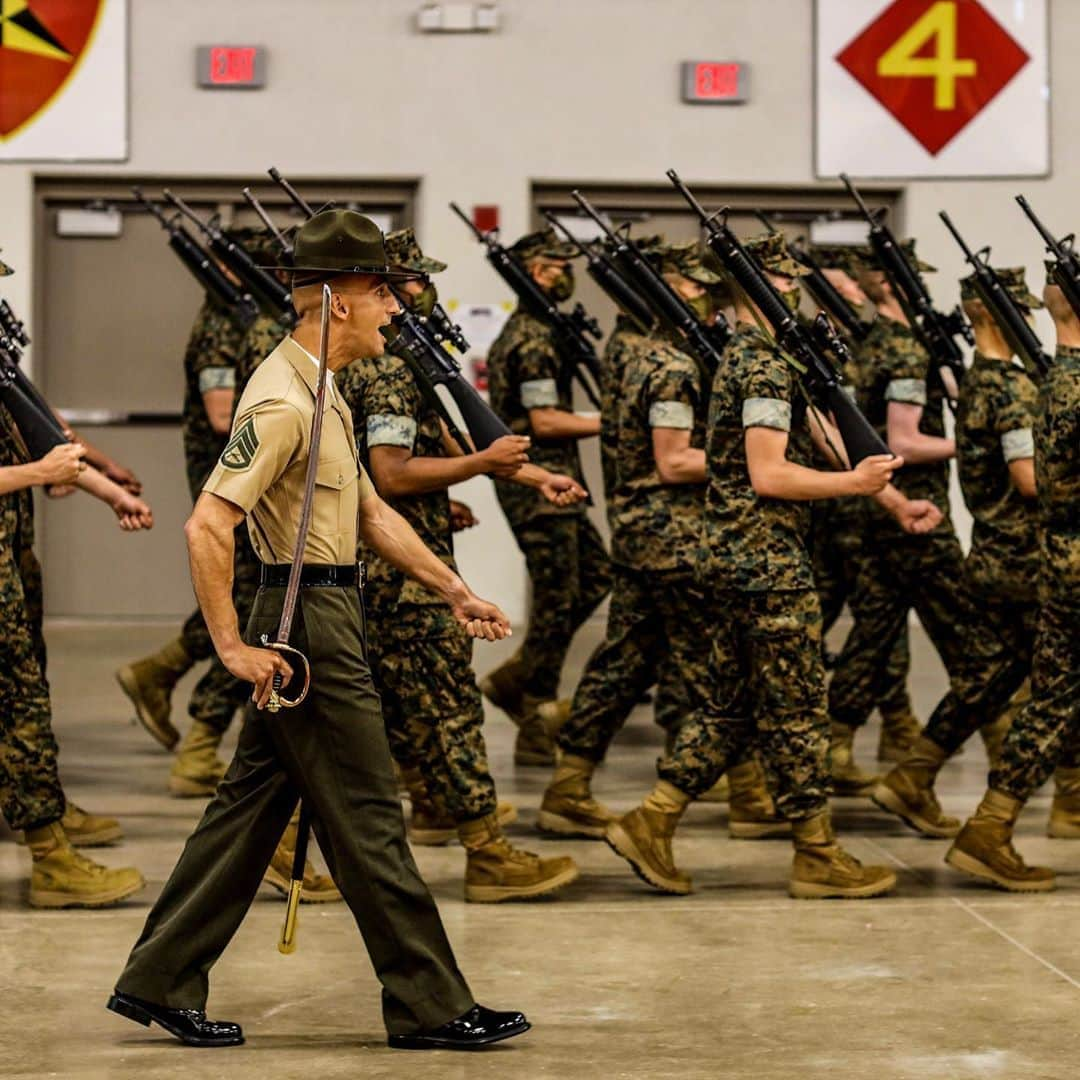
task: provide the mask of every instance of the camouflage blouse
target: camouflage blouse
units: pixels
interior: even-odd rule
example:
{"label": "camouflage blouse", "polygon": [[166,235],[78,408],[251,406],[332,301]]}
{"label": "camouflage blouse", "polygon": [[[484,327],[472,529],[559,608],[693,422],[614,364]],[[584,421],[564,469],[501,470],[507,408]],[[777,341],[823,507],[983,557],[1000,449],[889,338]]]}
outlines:
{"label": "camouflage blouse", "polygon": [[[551,329],[543,322],[519,307],[512,315],[489,350],[487,360],[491,408],[515,434],[533,436],[528,459],[534,464],[584,482],[576,439],[537,439],[532,433],[528,415],[530,409],[550,407],[573,411],[570,381],[563,373],[563,363],[557,352]],[[537,491],[509,481],[495,480],[499,501],[512,527],[521,527],[539,515],[584,514],[584,505],[561,508],[548,503]]]}
{"label": "camouflage blouse", "polygon": [[973,364],[964,379],[956,420],[956,441],[959,478],[964,500],[973,517],[972,545],[965,563],[965,575],[976,591],[986,590],[1021,601],[1035,601],[1039,562],[1035,502],[1024,499],[1010,479],[1009,462],[1034,456],[1033,428],[1037,404],[1037,388],[1021,366],[1011,361],[991,359],[976,353]]}
{"label": "camouflage blouse", "polygon": [[[0,561],[18,566],[21,551],[33,542],[33,505],[31,489],[25,488],[0,495]],[[0,404],[0,468],[25,464],[29,459],[10,413]],[[0,578],[0,592],[4,587],[4,582]],[[4,610],[1,598],[0,600],[0,610]]]}
{"label": "camouflage blouse", "polygon": [[629,344],[638,336],[635,324],[627,316],[620,314],[617,318],[615,326],[606,344],[603,359],[603,385],[601,389],[601,418],[600,455],[605,497],[605,508],[610,522],[612,494],[616,480],[619,404],[621,389],[621,377]]}
{"label": "camouflage blouse", "polygon": [[[614,393],[616,408],[611,425],[605,416],[605,445],[612,450],[614,481],[607,508],[612,527],[612,559],[627,568],[689,573],[693,571],[703,520],[704,485],[670,484],[661,480],[656,466],[652,441],[654,428],[690,430],[692,447],[705,447],[707,395],[703,391],[703,373],[695,361],[673,345],[652,337],[626,332],[621,346],[621,375]],[[609,389],[616,386],[614,371],[607,380]]]}
{"label": "camouflage blouse", "polygon": [[1035,428],[1035,466],[1043,550],[1043,580],[1051,596],[1076,608],[1080,594],[1080,348],[1058,347],[1053,364],[1040,389],[1039,410]]}
{"label": "camouflage blouse", "polygon": [[[375,480],[370,465],[370,451],[377,446],[392,446],[410,450],[414,456],[446,457],[438,415],[424,397],[412,371],[402,359],[386,354],[376,359],[354,361],[335,376],[335,384],[352,411],[360,461]],[[455,569],[448,491],[438,491],[384,499],[412,525],[425,544],[445,563]],[[398,604],[442,604],[442,600],[361,545],[358,555],[366,564],[368,585],[364,595],[372,606],[382,611],[393,610]]]}
{"label": "camouflage blouse", "polygon": [[[892,401],[924,407],[918,429],[925,435],[945,437],[944,405],[945,395],[939,377],[931,372],[930,358],[908,327],[894,320],[878,316],[859,349],[857,401],[864,414],[883,439],[887,439],[886,421],[888,404]],[[911,499],[924,498],[933,501],[946,517],[941,528],[951,528],[948,518],[949,471],[947,461],[923,465],[906,465],[894,475],[893,484]],[[893,532],[898,528],[894,518],[873,500],[865,500],[871,520]]]}
{"label": "camouflage blouse", "polygon": [[745,429],[763,427],[789,432],[787,459],[811,467],[812,445],[806,425],[806,406],[795,372],[756,327],[740,323],[724,354],[711,393],[706,444],[708,476],[704,523],[697,567],[701,581],[712,588],[751,591],[814,589],[814,577],[807,546],[810,523],[810,503],[758,497],[751,485],[745,451]]}

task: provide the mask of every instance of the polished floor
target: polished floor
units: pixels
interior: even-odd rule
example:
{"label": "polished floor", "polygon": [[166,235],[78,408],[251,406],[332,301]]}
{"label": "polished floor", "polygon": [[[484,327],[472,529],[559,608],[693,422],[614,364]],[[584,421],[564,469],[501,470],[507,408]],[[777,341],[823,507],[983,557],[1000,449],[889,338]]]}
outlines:
{"label": "polished floor", "polygon": [[[416,851],[475,993],[483,1003],[526,1010],[535,1027],[528,1035],[480,1055],[413,1054],[385,1049],[377,986],[349,913],[342,905],[303,908],[298,952],[283,958],[274,948],[284,904],[265,888],[214,974],[210,1013],[244,1023],[248,1045],[223,1051],[185,1051],[156,1029],[145,1030],[104,1011],[105,996],[201,808],[197,801],[172,799],[164,790],[169,758],[132,722],[111,671],[170,635],[167,625],[60,624],[49,627],[56,720],[68,793],[87,808],[122,818],[128,838],[100,858],[141,867],[151,885],[121,908],[95,912],[36,912],[24,906],[29,857],[0,827],[0,1076],[15,1078],[308,1078],[651,1078],[799,1080],[1066,1080],[1080,1068],[1080,844],[1045,839],[1046,795],[1032,801],[1019,832],[1024,853],[1061,871],[1059,892],[1028,898],[992,893],[961,880],[943,865],[944,844],[917,839],[861,801],[841,802],[835,814],[851,848],[862,859],[889,863],[900,872],[900,888],[893,898],[865,903],[795,902],[785,896],[791,849],[783,842],[747,843],[727,839],[724,807],[695,805],[678,837],[677,859],[695,875],[695,895],[665,898],[645,888],[602,843],[548,841],[532,831],[545,772],[511,765],[512,728],[499,713],[488,718],[489,747],[500,791],[521,809],[513,839],[543,852],[570,852],[583,864],[583,877],[558,900],[528,905],[466,906],[461,898],[462,853],[457,847]],[[659,738],[644,707],[636,713],[597,780],[597,792],[615,807],[630,807],[651,782]],[[983,748],[973,746],[945,772],[941,788],[947,811],[969,811],[985,783]],[[941,669],[916,632],[914,694],[924,717],[942,687]],[[566,675],[571,684],[600,628],[583,630]],[[486,671],[506,649],[478,646],[477,667]],[[860,758],[869,766],[876,741],[876,724],[859,741]],[[180,718],[191,677],[176,697]]]}

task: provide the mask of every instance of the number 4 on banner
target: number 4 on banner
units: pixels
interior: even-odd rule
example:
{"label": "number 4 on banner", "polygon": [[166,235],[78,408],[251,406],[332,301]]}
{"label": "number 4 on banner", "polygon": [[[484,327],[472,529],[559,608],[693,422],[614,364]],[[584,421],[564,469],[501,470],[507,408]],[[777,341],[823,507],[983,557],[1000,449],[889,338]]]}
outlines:
{"label": "number 4 on banner", "polygon": [[[957,5],[955,0],[938,0],[882,54],[877,63],[877,74],[882,77],[925,77],[934,79],[934,110],[949,111],[956,109],[956,79],[976,76],[978,68],[975,59],[961,59],[957,57]],[[932,37],[936,39],[934,56],[921,57],[916,55]]]}

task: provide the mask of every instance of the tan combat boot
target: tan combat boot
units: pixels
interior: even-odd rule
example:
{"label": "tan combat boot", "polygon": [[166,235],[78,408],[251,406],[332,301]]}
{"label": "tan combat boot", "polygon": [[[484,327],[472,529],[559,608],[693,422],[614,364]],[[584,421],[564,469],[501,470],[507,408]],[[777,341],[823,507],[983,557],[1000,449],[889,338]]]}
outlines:
{"label": "tan combat boot", "polygon": [[458,834],[467,854],[465,885],[466,902],[489,903],[536,898],[554,893],[575,881],[580,872],[574,860],[568,857],[546,859],[513,847],[506,839],[494,814],[480,819],[463,823],[458,828]]}
{"label": "tan combat boot", "polygon": [[716,783],[700,796],[696,801],[708,803],[724,803],[729,801],[731,793],[729,778],[727,772],[718,779]]}
{"label": "tan combat boot", "polygon": [[604,839],[614,851],[628,861],[636,874],[646,883],[663,892],[674,895],[686,895],[692,892],[691,876],[675,867],[672,849],[673,834],[691,798],[673,785],[661,779],[640,806],[607,826]]}
{"label": "tan combat boot", "polygon": [[[420,768],[410,767],[402,771],[401,776],[410,800],[410,814],[407,826],[410,843],[417,846],[442,846],[457,838],[457,823],[448,810],[430,796]],[[500,826],[506,826],[517,820],[517,808],[508,802],[498,801],[496,815]]]}
{"label": "tan combat boot", "polygon": [[960,821],[943,813],[934,790],[934,784],[939,771],[948,758],[947,752],[927,737],[920,736],[903,762],[890,771],[876,787],[872,797],[875,804],[890,813],[894,814],[922,835],[934,838],[953,838],[960,830]]}
{"label": "tan combat boot", "polygon": [[[298,835],[299,817],[298,807],[288,824],[265,872],[263,880],[284,896],[288,896]],[[342,896],[332,878],[316,872],[310,860],[306,860],[300,899],[302,903],[319,903],[340,901]]]}
{"label": "tan combat boot", "polygon": [[[114,819],[90,814],[68,800],[60,823],[69,842],[74,847],[95,847],[110,844],[122,838],[123,834],[119,822]],[[18,845],[26,845],[25,835],[20,834],[17,840]]]}
{"label": "tan combat boot", "polygon": [[514,763],[518,766],[552,766],[556,764],[557,756],[555,744],[536,708],[541,703],[527,695],[523,695],[523,711],[514,745]]}
{"label": "tan combat boot", "polygon": [[515,724],[520,725],[524,716],[523,705],[523,683],[524,673],[521,662],[520,650],[478,682],[479,688],[482,694],[493,704],[504,711]]}
{"label": "tan combat boot", "polygon": [[897,880],[894,872],[882,866],[864,866],[840,846],[833,831],[828,810],[824,810],[810,818],[792,823],[795,852],[788,894],[797,899],[867,899],[880,896],[894,888]]}
{"label": "tan combat boot", "polygon": [[871,795],[881,777],[863,772],[856,763],[853,754],[853,745],[856,729],[834,721],[831,728],[831,741],[829,751],[829,761],[832,795],[840,797],[858,797]]}
{"label": "tan combat boot", "polygon": [[171,794],[182,797],[212,797],[228,766],[218,758],[216,751],[224,735],[201,721],[194,721],[182,743],[170,773],[169,788]]}
{"label": "tan combat boot", "polygon": [[540,702],[536,707],[536,712],[549,736],[555,738],[570,719],[571,703],[570,699],[560,699]]}
{"label": "tan combat boot", "polygon": [[902,762],[921,732],[921,725],[911,708],[910,702],[906,702],[901,709],[887,709],[879,707],[882,723],[877,752],[878,761]]}
{"label": "tan combat boot", "polygon": [[1012,795],[989,788],[973,816],[964,825],[946,856],[946,862],[955,869],[1004,890],[1014,892],[1048,892],[1055,888],[1055,873],[1048,868],[1028,866],[1012,844],[1013,831],[1024,803]]}
{"label": "tan combat boot", "polygon": [[729,813],[729,835],[736,839],[763,839],[791,836],[791,824],[777,813],[775,805],[766,785],[765,772],[756,758],[752,758],[729,769],[727,774],[730,784]]}
{"label": "tan combat boot", "polygon": [[1062,768],[1057,769],[1054,776],[1055,789],[1047,831],[1049,837],[1057,839],[1080,839],[1080,768]]}
{"label": "tan combat boot", "polygon": [[31,906],[42,908],[61,908],[76,907],[95,908],[115,904],[140,891],[147,884],[140,872],[133,868],[108,868],[95,863],[79,853],[71,846],[59,821],[50,825],[27,832],[26,838],[33,860],[29,900]]}
{"label": "tan combat boot", "polygon": [[596,763],[586,758],[570,754],[563,754],[554,775],[544,793],[538,819],[539,831],[569,836],[602,839],[607,825],[617,819],[615,815],[592,796],[590,786]]}
{"label": "tan combat boot", "polygon": [[115,672],[115,676],[121,687],[135,707],[137,717],[149,734],[168,750],[172,750],[180,738],[180,733],[170,721],[172,691],[179,680],[193,665],[194,661],[185,648],[181,639],[177,638],[152,655],[124,666]]}

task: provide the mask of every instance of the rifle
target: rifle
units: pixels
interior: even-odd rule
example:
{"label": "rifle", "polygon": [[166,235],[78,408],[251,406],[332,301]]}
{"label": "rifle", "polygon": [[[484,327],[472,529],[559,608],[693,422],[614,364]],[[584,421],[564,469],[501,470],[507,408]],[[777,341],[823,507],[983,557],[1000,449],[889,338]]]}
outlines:
{"label": "rifle", "polygon": [[242,195],[259,218],[264,226],[271,234],[285,256],[291,259],[292,253],[292,245],[281,231],[277,227],[261,203],[253,194],[250,187],[244,187],[242,191]]}
{"label": "rifle", "polygon": [[[283,191],[306,218],[311,218],[318,212],[302,198],[295,188],[280,174],[276,167],[270,167],[267,174]],[[333,207],[333,203],[328,203],[321,209],[329,209]]]}
{"label": "rifle", "polygon": [[841,174],[841,178],[870,227],[868,240],[889,281],[914,333],[929,355],[941,380],[951,409],[955,410],[957,391],[965,370],[962,350],[953,338],[960,336],[970,345],[974,345],[974,337],[959,308],[947,314],[937,311],[917,269],[911,263],[889,228],[883,224],[884,210],[872,213],[847,175]]}
{"label": "rifle", "polygon": [[661,321],[678,332],[711,378],[718,367],[723,349],[733,333],[721,313],[712,328],[703,325],[683,298],[665,281],[662,275],[629,237],[629,229],[626,225],[614,232],[579,191],[573,190],[572,196],[585,213],[600,227],[612,248],[616,263],[630,279],[633,286],[645,296],[649,305]]}
{"label": "rifle", "polygon": [[832,353],[842,365],[850,358],[847,347],[824,314],[819,314],[811,329],[805,328],[788,308],[781,295],[747,252],[728,225],[726,207],[710,216],[672,168],[666,175],[698,216],[707,234],[706,243],[720,259],[728,273],[771,326],[778,349],[793,360],[805,383],[807,390],[833,418],[843,442],[852,468],[868,456],[892,453],[842,386],[838,375],[826,353]]}
{"label": "rifle", "polygon": [[16,317],[7,300],[0,300],[0,333],[13,341],[18,348],[26,348],[30,343],[30,339],[26,332],[23,322]]}
{"label": "rifle", "polygon": [[515,294],[523,306],[552,329],[561,354],[565,357],[572,377],[576,378],[594,407],[600,409],[600,397],[597,389],[601,384],[601,372],[595,349],[586,337],[601,338],[601,332],[595,321],[587,315],[579,302],[570,314],[563,313],[535,282],[525,268],[498,240],[496,231],[483,233],[453,201],[449,206],[465,223],[478,241],[486,246],[488,262]]}
{"label": "rifle", "polygon": [[[807,289],[818,306],[829,314],[831,318],[853,341],[862,342],[870,331],[870,324],[860,319],[828,278],[808,248],[799,239],[787,241],[788,249],[796,260],[809,271],[804,280]],[[765,213],[755,209],[755,214],[771,234],[778,231]]]}
{"label": "rifle", "polygon": [[1075,234],[1071,233],[1059,240],[1055,238],[1036,215],[1023,195],[1017,195],[1016,201],[1044,240],[1047,252],[1053,256],[1055,263],[1052,273],[1053,280],[1058,285],[1075,314],[1080,318],[1080,260],[1074,250]]}
{"label": "rifle", "polygon": [[257,303],[249,293],[243,292],[232,283],[182,224],[177,224],[176,218],[170,219],[149,199],[144,196],[140,188],[132,187],[132,192],[138,202],[146,208],[169,234],[169,245],[208,294],[227,310],[231,318],[245,329],[251,326],[259,312]]}
{"label": "rifle", "polygon": [[990,248],[986,246],[973,254],[944,210],[939,215],[974,270],[974,288],[1001,331],[1012,350],[1020,357],[1026,368],[1040,379],[1046,376],[1051,362],[1043,350],[1039,340],[989,262]]}
{"label": "rifle", "polygon": [[289,327],[295,326],[298,317],[292,304],[289,290],[270,273],[256,265],[252,258],[244,248],[219,227],[216,215],[208,223],[203,221],[180,197],[164,188],[163,197],[193,223],[206,236],[210,249],[240,280],[250,294],[261,300],[270,314]]}
{"label": "rifle", "polygon": [[39,460],[56,446],[67,444],[70,440],[44,399],[18,366],[19,353],[12,345],[11,338],[0,338],[0,399],[9,411],[32,460]]}
{"label": "rifle", "polygon": [[558,230],[578,251],[587,260],[587,270],[592,278],[621,311],[630,317],[642,334],[647,334],[655,327],[657,319],[649,305],[622,276],[604,252],[596,245],[586,245],[573,235],[554,214],[545,211],[544,216],[552,227]]}
{"label": "rifle", "polygon": [[[422,392],[431,387],[431,403],[447,425],[452,436],[466,455],[485,449],[495,441],[512,433],[463,375],[462,368],[440,343],[425,319],[411,312],[403,304],[401,312],[393,319],[400,332],[388,340],[389,351],[405,360],[416,376]],[[434,389],[434,385],[444,385],[458,407],[475,446],[469,444],[457,429]]]}

